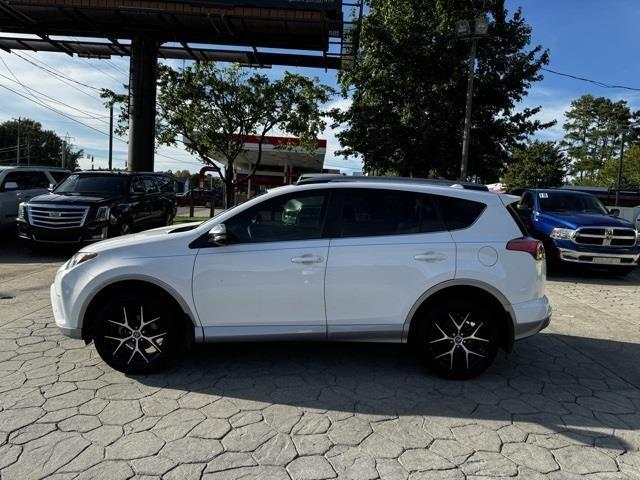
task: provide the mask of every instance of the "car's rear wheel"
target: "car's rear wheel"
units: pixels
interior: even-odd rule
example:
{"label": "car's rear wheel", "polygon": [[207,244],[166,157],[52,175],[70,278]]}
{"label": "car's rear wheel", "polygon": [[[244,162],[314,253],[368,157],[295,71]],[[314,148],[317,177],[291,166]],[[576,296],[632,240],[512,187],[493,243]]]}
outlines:
{"label": "car's rear wheel", "polygon": [[168,209],[165,214],[164,221],[164,225],[167,226],[172,225],[173,221],[173,217],[174,218],[172,214]]}
{"label": "car's rear wheel", "polygon": [[122,292],[97,309],[94,332],[94,343],[101,358],[114,369],[129,374],[145,374],[160,370],[177,355],[184,338],[181,316],[177,309],[163,299],[148,295]]}
{"label": "car's rear wheel", "polygon": [[438,304],[433,306],[426,311],[418,329],[418,347],[429,369],[441,377],[459,380],[475,377],[487,369],[495,359],[499,346],[499,323],[498,314],[487,305],[472,300],[448,298]]}

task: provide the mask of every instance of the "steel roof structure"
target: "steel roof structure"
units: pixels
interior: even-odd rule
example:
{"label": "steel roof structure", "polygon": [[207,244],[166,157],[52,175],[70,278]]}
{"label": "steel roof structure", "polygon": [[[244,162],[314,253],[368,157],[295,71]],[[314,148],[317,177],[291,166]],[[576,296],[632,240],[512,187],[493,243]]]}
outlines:
{"label": "steel roof structure", "polygon": [[[0,0],[0,32],[38,35],[36,39],[7,36],[0,37],[0,49],[6,50],[52,51],[93,58],[130,55],[130,45],[125,40],[148,34],[159,42],[161,58],[226,61],[257,66],[281,65],[333,69],[348,68],[357,48],[357,23],[346,19],[342,8],[349,7],[362,11],[362,0],[347,2],[340,0],[190,0],[153,1],[147,0]],[[55,37],[103,38],[105,41],[90,41]],[[282,52],[260,52],[259,48],[289,50]],[[249,47],[248,49],[224,48],[224,46]]]}

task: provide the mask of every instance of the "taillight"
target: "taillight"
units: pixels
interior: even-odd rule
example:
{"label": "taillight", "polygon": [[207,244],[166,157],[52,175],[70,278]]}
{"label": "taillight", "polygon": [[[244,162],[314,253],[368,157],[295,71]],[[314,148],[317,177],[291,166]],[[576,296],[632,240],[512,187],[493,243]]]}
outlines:
{"label": "taillight", "polygon": [[525,252],[531,254],[534,258],[536,260],[540,261],[545,259],[545,252],[544,247],[541,241],[532,238],[524,237],[511,240],[507,243],[506,248],[508,250]]}

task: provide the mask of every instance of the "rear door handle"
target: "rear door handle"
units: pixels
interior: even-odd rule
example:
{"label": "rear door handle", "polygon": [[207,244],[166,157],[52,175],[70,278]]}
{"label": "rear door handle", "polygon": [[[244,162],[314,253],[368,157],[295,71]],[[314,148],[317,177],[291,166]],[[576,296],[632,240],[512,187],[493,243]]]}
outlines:
{"label": "rear door handle", "polygon": [[447,259],[447,255],[440,253],[431,251],[429,252],[423,252],[425,253],[414,255],[414,259],[419,261],[423,261],[431,263],[439,262],[443,261]]}
{"label": "rear door handle", "polygon": [[323,257],[310,254],[306,254],[306,255],[291,258],[291,262],[293,263],[300,264],[307,264],[320,263],[324,261]]}

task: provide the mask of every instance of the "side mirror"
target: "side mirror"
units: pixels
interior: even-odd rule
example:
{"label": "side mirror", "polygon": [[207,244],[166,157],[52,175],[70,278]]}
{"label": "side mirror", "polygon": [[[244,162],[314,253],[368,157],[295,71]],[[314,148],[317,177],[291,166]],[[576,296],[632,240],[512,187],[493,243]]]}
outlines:
{"label": "side mirror", "polygon": [[532,209],[524,205],[519,203],[517,206],[517,209],[522,212],[528,213],[532,211]]}
{"label": "side mirror", "polygon": [[55,184],[49,184],[48,189],[46,189],[50,192],[52,192],[55,187]]}
{"label": "side mirror", "polygon": [[224,245],[228,243],[229,235],[228,237],[227,230],[225,224],[218,224],[213,227],[209,232],[209,238],[210,242],[219,245]]}
{"label": "side mirror", "polygon": [[619,217],[620,213],[620,209],[616,208],[613,208],[609,210],[610,215],[614,217]]}
{"label": "side mirror", "polygon": [[18,185],[16,182],[8,181],[4,183],[4,191],[14,191],[19,189]]}

